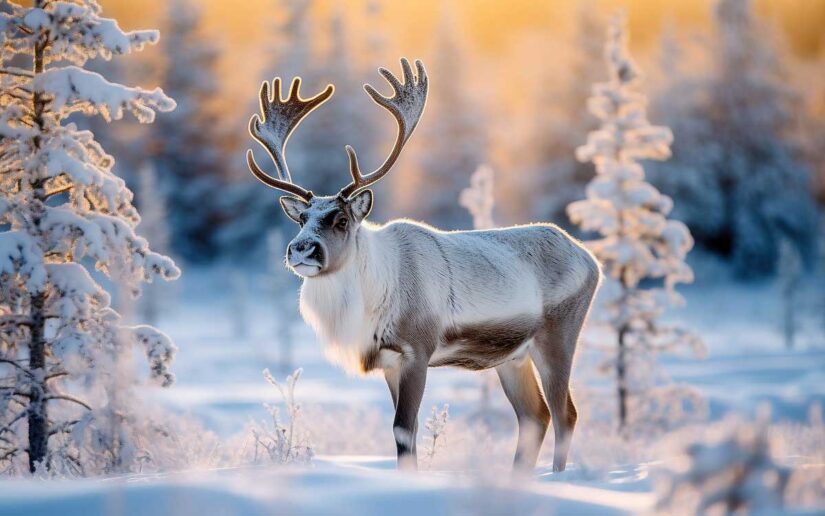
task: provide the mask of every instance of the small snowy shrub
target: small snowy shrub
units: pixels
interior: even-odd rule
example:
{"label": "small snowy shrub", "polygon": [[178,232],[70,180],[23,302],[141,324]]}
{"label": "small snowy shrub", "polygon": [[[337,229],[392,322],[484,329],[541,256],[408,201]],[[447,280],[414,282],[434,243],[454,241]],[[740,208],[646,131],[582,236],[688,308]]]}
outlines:
{"label": "small snowy shrub", "polygon": [[794,468],[785,491],[785,506],[802,509],[825,509],[825,435],[822,408],[821,404],[815,403],[809,409],[808,422],[784,422],[771,426],[769,430],[773,453],[787,461]]}
{"label": "small snowy shrub", "polygon": [[739,511],[777,513],[783,505],[783,496],[790,474],[788,469],[775,463],[770,454],[767,422],[737,422],[727,421],[717,425],[706,440],[696,440],[685,446],[677,465],[664,481],[657,506],[662,511],[676,510],[685,513],[705,513],[710,511],[728,514]]}
{"label": "small snowy shrub", "polygon": [[[602,263],[606,278],[601,290],[594,319],[606,323],[612,331],[617,345],[609,363],[616,376],[619,426],[624,429],[632,422],[644,423],[652,421],[649,409],[679,411],[684,401],[680,391],[670,391],[676,398],[667,399],[661,374],[654,374],[656,353],[684,349],[700,353],[702,345],[698,338],[685,329],[664,325],[658,321],[668,306],[684,302],[674,287],[679,283],[692,282],[694,273],[684,261],[694,242],[684,223],[666,218],[673,205],[673,201],[647,182],[641,160],[666,160],[670,155],[671,132],[668,128],[649,124],[645,115],[646,98],[637,91],[640,73],[628,54],[623,16],[618,16],[611,23],[604,52],[610,80],[595,85],[588,104],[589,110],[603,123],[599,129],[590,133],[586,144],[577,149],[578,160],[592,162],[596,168],[596,176],[587,186],[585,199],[571,203],[568,207],[569,219],[584,230],[598,233],[601,237],[586,243]],[[653,400],[654,388],[660,389]]]}
{"label": "small snowy shrub", "polygon": [[[111,297],[90,273],[103,274],[128,292],[138,294],[140,282],[175,279],[181,273],[170,259],[151,251],[146,240],[134,231],[140,220],[125,182],[113,173],[114,159],[96,142],[93,134],[68,121],[71,115],[99,116],[108,121],[122,118],[126,111],[143,123],[153,122],[156,111],[170,111],[176,104],[159,89],[148,90],[116,84],[84,68],[88,60],[130,53],[158,41],[157,31],[122,32],[115,20],[101,17],[101,6],[93,0],[53,1],[35,0],[30,8],[4,1],[0,13],[0,198],[0,468],[11,473],[51,470],[86,474],[100,472],[91,464],[83,464],[82,445],[97,420],[96,439],[113,452],[110,463],[114,469],[125,460],[137,460],[137,455],[129,453],[132,431],[125,428],[131,419],[130,387],[138,381],[131,372],[118,383],[109,381],[114,370],[110,367],[135,348],[142,350],[149,362],[150,377],[165,387],[174,381],[169,367],[176,350],[168,336],[149,326],[125,326],[110,305]],[[99,393],[93,400],[80,392]]]}
{"label": "small snowy shrub", "polygon": [[269,404],[264,405],[270,417],[270,421],[258,424],[254,424],[250,430],[254,444],[254,453],[251,461],[256,464],[269,462],[279,464],[309,463],[314,454],[313,450],[302,424],[300,405],[296,402],[294,392],[296,384],[302,373],[302,369],[298,369],[286,378],[286,385],[280,384],[266,368],[263,373],[267,381],[277,389],[285,405],[287,416],[287,422],[282,421],[281,414],[279,407]]}
{"label": "small snowy shrub", "polygon": [[[449,404],[444,404],[443,408],[439,410],[437,406],[433,406],[430,415],[424,425],[426,430],[428,431],[425,455],[430,463],[431,463],[437,451],[439,444],[439,438],[443,437],[449,418]],[[441,443],[443,446],[443,438]]]}

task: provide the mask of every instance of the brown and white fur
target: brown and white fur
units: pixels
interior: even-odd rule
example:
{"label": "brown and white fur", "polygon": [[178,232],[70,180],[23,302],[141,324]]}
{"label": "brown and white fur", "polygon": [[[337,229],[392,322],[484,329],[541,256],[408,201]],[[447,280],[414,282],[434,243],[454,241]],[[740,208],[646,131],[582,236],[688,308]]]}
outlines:
{"label": "brown and white fur", "polygon": [[[519,468],[533,468],[552,414],[555,436],[554,470],[563,471],[577,414],[569,389],[569,378],[578,337],[600,279],[599,266],[590,252],[554,224],[537,224],[492,230],[444,232],[414,221],[398,220],[379,226],[363,220],[373,203],[369,189],[349,200],[338,197],[315,197],[308,203],[289,197],[282,198],[286,212],[304,226],[289,246],[288,264],[304,278],[300,296],[300,312],[322,341],[329,358],[351,372],[383,371],[395,406],[394,432],[400,464],[415,453],[418,410],[424,390],[428,367],[454,366],[475,370],[495,368],[519,421],[519,441],[515,464]],[[321,257],[310,266],[296,248],[313,252]]]}
{"label": "brown and white fur", "polygon": [[285,146],[291,133],[303,118],[331,97],[334,89],[331,85],[313,98],[300,98],[300,79],[293,80],[287,99],[282,99],[280,78],[261,85],[260,96],[261,113],[250,120],[250,133],[270,154],[279,177],[272,177],[257,165],[250,149],[246,159],[251,172],[263,183],[292,195],[281,197],[282,209],[302,228],[286,249],[289,268],[304,278],[300,296],[300,312],[321,339],[329,357],[349,371],[383,371],[395,406],[394,433],[400,465],[415,465],[417,417],[429,367],[454,366],[477,370],[495,368],[518,419],[519,433],[515,467],[528,470],[534,467],[552,415],[555,433],[554,471],[564,470],[577,414],[569,389],[570,372],[578,338],[600,280],[598,261],[578,242],[553,224],[537,224],[493,230],[444,232],[417,222],[401,220],[378,226],[365,221],[373,206],[373,193],[366,188],[383,178],[391,169],[419,121],[425,106],[429,81],[421,61],[415,62],[415,72],[407,59],[402,59],[402,80],[385,69],[378,69],[393,89],[392,97],[385,97],[367,84],[365,91],[395,118],[398,128],[396,142],[387,160],[375,171],[363,175],[354,150],[347,146],[352,181],[335,196],[317,196],[293,182],[285,159]]}

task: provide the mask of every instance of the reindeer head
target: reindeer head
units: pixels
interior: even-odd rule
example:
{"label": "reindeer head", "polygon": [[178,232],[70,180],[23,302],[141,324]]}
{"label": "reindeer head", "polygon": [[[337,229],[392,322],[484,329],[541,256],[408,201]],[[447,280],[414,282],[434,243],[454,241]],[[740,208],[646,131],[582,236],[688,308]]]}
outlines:
{"label": "reindeer head", "polygon": [[363,86],[373,101],[391,113],[398,124],[398,133],[392,152],[378,169],[365,175],[361,172],[355,151],[351,146],[346,145],[352,181],[335,195],[317,196],[293,182],[285,160],[285,146],[290,135],[304,117],[331,97],[335,89],[331,84],[322,92],[309,99],[301,99],[299,94],[300,78],[294,78],[287,100],[281,100],[281,82],[278,77],[272,82],[273,96],[269,92],[269,83],[263,82],[260,92],[261,116],[253,114],[249,127],[250,134],[267,150],[275,165],[278,178],[265,174],[256,163],[251,150],[247,150],[247,162],[251,172],[264,184],[291,194],[280,198],[280,203],[286,215],[300,226],[300,232],[287,246],[287,263],[299,276],[312,277],[338,270],[353,255],[356,233],[361,223],[372,209],[373,193],[367,188],[389,172],[418,123],[426,102],[428,81],[422,62],[416,61],[416,75],[406,59],[402,59],[403,84],[385,68],[378,69],[394,89],[393,97],[385,97],[369,85]]}

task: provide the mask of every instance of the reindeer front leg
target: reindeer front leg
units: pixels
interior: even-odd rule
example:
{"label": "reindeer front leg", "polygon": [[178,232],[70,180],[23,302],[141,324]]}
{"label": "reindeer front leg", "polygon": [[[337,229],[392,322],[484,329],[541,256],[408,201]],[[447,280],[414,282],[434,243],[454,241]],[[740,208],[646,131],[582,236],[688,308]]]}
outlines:
{"label": "reindeer front leg", "polygon": [[425,387],[428,364],[426,360],[416,359],[408,359],[401,363],[397,375],[398,386],[397,391],[396,413],[394,418],[393,431],[397,447],[398,469],[417,470],[416,445],[417,424],[418,413]]}

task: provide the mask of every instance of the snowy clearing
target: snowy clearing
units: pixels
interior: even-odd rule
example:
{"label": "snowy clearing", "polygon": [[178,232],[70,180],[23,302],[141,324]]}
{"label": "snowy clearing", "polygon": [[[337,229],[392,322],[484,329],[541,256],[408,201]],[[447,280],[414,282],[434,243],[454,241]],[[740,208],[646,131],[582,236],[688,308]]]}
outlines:
{"label": "snowy clearing", "polygon": [[41,482],[13,480],[0,484],[3,514],[34,516],[56,514],[67,516],[82,516],[90,514],[135,515],[175,514],[181,516],[208,514],[239,514],[252,515],[285,514],[326,515],[332,512],[343,515],[394,514],[402,515],[499,514],[530,514],[567,513],[603,515],[637,513],[651,507],[653,496],[643,493],[629,493],[563,482],[491,483],[443,474],[406,474],[393,471],[395,457],[322,457],[317,458],[313,467],[308,470],[261,468],[231,469],[163,475],[137,475],[110,479],[56,482],[44,493]]}
{"label": "snowy clearing", "polygon": [[[295,392],[318,454],[309,467],[256,466],[162,474],[135,475],[106,479],[57,481],[46,492],[40,480],[7,480],[0,484],[0,509],[3,514],[50,514],[59,508],[62,514],[154,514],[172,511],[181,514],[266,514],[275,509],[282,513],[325,514],[332,509],[343,514],[385,514],[388,507],[401,514],[498,514],[515,503],[520,514],[629,514],[642,512],[653,507],[656,472],[667,456],[650,457],[655,452],[637,443],[622,444],[607,427],[583,421],[574,440],[568,472],[552,474],[552,437],[546,438],[536,480],[507,483],[516,423],[497,384],[492,391],[492,410],[501,424],[486,437],[488,443],[476,449],[477,431],[469,422],[479,408],[480,375],[450,368],[432,369],[419,418],[422,424],[432,406],[449,402],[451,418],[445,433],[447,445],[436,452],[431,471],[412,474],[396,473],[391,427],[392,407],[382,377],[352,378],[327,363],[311,332],[298,322],[292,353],[294,364],[305,370]],[[175,387],[151,392],[176,412],[190,414],[224,439],[243,435],[247,421],[264,419],[263,403],[280,403],[278,395],[264,380],[260,371],[268,366],[280,380],[279,346],[271,339],[274,307],[263,284],[251,282],[242,314],[234,315],[238,305],[219,270],[193,270],[183,277],[178,307],[165,314],[161,321],[179,347]],[[735,411],[755,413],[761,402],[771,403],[774,421],[806,421],[811,403],[825,403],[825,352],[815,333],[805,333],[805,348],[793,353],[784,353],[776,324],[758,314],[771,312],[771,287],[725,285],[688,289],[689,306],[697,308],[676,315],[702,332],[710,345],[707,359],[667,359],[663,363],[675,380],[697,386],[709,400],[711,421]],[[573,373],[576,389],[610,389],[610,381],[591,371],[592,349],[583,348]],[[782,448],[788,463],[808,464],[819,455],[818,471],[824,474],[821,441],[808,442],[810,457],[792,456],[805,447],[800,435],[798,445]],[[251,322],[248,337],[233,336],[234,316]],[[736,348],[727,343],[738,337],[750,343]],[[662,438],[654,447],[658,450],[667,449]]]}

